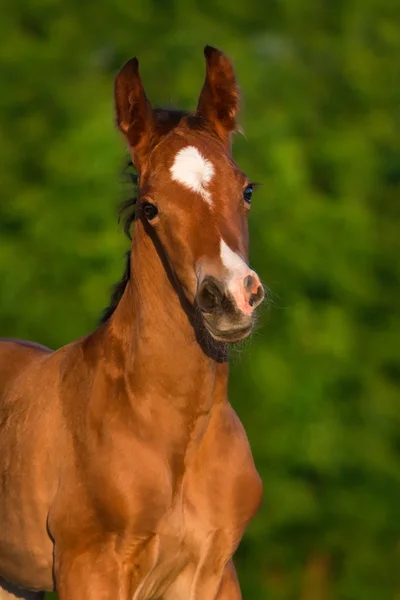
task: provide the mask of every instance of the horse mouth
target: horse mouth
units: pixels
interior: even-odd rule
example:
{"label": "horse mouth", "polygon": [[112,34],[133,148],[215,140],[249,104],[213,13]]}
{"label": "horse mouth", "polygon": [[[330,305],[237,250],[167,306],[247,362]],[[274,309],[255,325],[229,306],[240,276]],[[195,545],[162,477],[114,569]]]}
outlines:
{"label": "horse mouth", "polygon": [[208,331],[215,340],[219,342],[234,343],[242,341],[248,337],[252,331],[253,327],[253,322],[244,327],[237,328],[233,328],[229,330],[220,330],[212,326],[209,322],[205,321],[206,327]]}

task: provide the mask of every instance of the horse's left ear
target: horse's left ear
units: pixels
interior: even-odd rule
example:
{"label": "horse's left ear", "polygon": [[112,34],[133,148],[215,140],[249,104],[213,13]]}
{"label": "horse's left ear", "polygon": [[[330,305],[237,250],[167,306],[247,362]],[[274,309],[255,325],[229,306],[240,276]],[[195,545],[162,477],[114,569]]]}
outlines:
{"label": "horse's left ear", "polygon": [[140,76],[138,62],[136,58],[132,58],[124,66],[116,77],[114,90],[117,125],[127,140],[132,154],[132,160],[139,171],[145,155],[148,150],[152,136],[154,127],[154,114],[151,105],[146,96],[145,91]]}
{"label": "horse's left ear", "polygon": [[204,50],[204,54],[206,59],[206,78],[198,101],[197,112],[206,118],[212,125],[215,131],[228,147],[230,147],[230,134],[237,129],[237,123],[236,119],[239,108],[240,96],[233,67],[231,61],[220,51],[207,45]]}

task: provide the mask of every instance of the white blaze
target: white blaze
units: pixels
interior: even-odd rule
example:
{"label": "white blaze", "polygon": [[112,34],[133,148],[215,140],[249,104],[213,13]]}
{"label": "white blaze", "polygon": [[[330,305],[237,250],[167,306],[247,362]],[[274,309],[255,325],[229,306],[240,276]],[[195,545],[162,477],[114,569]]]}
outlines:
{"label": "white blaze", "polygon": [[200,194],[209,204],[212,204],[211,195],[207,188],[215,172],[213,164],[201,154],[197,148],[193,146],[188,146],[183,148],[176,154],[174,162],[170,170],[172,179],[178,182],[190,190]]}
{"label": "white blaze", "polygon": [[239,276],[242,272],[249,271],[249,269],[245,262],[240,256],[240,255],[232,251],[230,247],[227,245],[223,239],[221,239],[220,244],[220,254],[222,262],[225,268],[229,273],[230,277]]}
{"label": "white blaze", "polygon": [[223,239],[220,240],[220,254],[222,263],[228,273],[228,277],[226,284],[236,302],[237,307],[245,314],[251,314],[252,308],[249,304],[248,294],[245,289],[244,280],[249,275],[254,275],[254,273],[249,267],[244,260],[227,245]]}

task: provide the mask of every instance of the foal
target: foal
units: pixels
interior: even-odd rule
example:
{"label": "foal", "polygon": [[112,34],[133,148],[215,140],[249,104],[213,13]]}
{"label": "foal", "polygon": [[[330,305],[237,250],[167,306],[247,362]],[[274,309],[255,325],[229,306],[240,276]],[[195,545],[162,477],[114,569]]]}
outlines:
{"label": "foal", "polygon": [[118,126],[126,140],[138,174],[139,190],[133,225],[133,241],[124,289],[117,295],[104,323],[93,333],[54,352],[32,343],[4,339],[0,344],[0,599],[41,597],[43,591],[56,589],[61,600],[236,600],[241,597],[232,558],[247,525],[260,504],[262,489],[243,427],[227,399],[227,344],[245,338],[252,330],[255,309],[264,295],[258,276],[248,266],[247,214],[251,203],[252,185],[230,157],[230,138],[236,127],[239,94],[231,62],[218,50],[206,46],[206,78],[194,113],[153,109],[145,95],[135,58],[127,62],[115,80],[115,101]]}

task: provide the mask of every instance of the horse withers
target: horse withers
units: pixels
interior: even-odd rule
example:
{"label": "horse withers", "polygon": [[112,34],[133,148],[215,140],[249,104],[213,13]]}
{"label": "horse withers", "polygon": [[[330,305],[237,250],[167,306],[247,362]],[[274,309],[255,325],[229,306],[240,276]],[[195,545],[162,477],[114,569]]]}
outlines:
{"label": "horse withers", "polygon": [[126,219],[132,226],[132,245],[124,278],[117,287],[103,322],[94,332],[54,352],[33,343],[11,340],[0,341],[0,600],[12,598],[34,599],[55,588],[61,600],[93,599],[122,600],[238,600],[241,594],[232,558],[248,523],[260,505],[262,489],[244,430],[227,397],[229,344],[248,337],[254,324],[254,311],[265,295],[257,274],[248,266],[248,237],[247,216],[251,205],[252,183],[231,158],[231,136],[237,127],[239,93],[231,61],[217,49],[205,47],[206,76],[195,113],[152,108],[144,92],[136,59],[129,60],[115,79],[116,122],[125,139],[138,175],[138,197]]}

